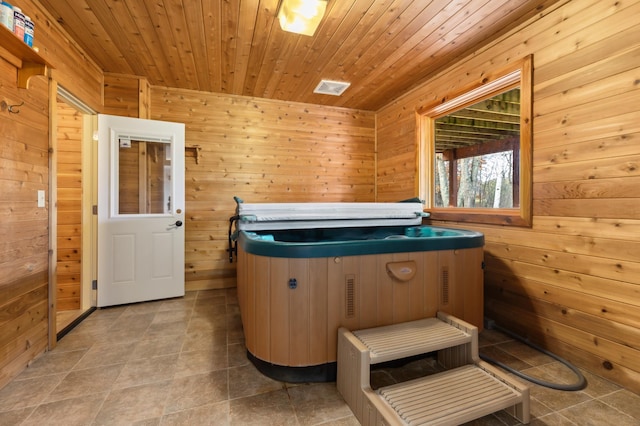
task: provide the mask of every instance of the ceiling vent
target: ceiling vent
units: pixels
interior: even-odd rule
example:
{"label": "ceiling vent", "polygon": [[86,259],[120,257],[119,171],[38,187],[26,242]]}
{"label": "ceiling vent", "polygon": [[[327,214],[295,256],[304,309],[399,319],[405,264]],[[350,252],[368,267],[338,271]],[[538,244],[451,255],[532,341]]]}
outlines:
{"label": "ceiling vent", "polygon": [[314,93],[338,96],[342,95],[346,89],[350,86],[350,83],[344,82],[335,81],[327,80],[322,80],[314,90]]}

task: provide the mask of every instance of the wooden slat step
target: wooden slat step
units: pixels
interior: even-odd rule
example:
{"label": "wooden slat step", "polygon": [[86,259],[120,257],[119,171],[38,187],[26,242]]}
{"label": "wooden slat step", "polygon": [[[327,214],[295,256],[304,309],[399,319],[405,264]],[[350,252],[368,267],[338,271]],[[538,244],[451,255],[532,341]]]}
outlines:
{"label": "wooden slat step", "polygon": [[379,389],[378,393],[398,414],[401,419],[408,425],[455,425],[481,417],[500,410],[508,408],[523,402],[523,393],[493,375],[477,364],[471,364],[422,378]]}
{"label": "wooden slat step", "polygon": [[472,334],[459,328],[453,326],[437,318],[428,318],[414,321],[361,330],[351,332],[370,350],[370,360],[372,364],[423,354],[472,342]]}

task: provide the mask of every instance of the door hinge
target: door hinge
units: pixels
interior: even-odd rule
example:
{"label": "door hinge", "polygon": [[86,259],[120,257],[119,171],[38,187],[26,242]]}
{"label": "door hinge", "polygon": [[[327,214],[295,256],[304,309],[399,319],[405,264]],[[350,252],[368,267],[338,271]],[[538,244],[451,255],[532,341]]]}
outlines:
{"label": "door hinge", "polygon": [[98,213],[98,207],[97,205],[93,205],[92,208],[92,213],[93,215],[97,215]]}
{"label": "door hinge", "polygon": [[92,290],[97,290],[97,280],[92,280]]}

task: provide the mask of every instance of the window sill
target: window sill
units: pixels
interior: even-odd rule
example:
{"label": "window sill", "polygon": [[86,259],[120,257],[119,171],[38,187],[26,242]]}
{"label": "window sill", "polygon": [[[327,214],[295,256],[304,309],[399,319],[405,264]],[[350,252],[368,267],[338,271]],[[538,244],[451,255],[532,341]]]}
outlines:
{"label": "window sill", "polygon": [[483,209],[461,208],[449,209],[439,208],[425,210],[430,214],[429,219],[433,220],[459,222],[464,222],[488,224],[524,227],[531,227],[531,217],[522,217],[519,209]]}

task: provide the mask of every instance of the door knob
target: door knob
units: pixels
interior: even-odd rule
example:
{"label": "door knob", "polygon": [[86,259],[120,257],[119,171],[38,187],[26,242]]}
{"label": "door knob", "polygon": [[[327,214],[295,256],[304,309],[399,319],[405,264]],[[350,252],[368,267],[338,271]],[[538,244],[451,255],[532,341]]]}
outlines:
{"label": "door knob", "polygon": [[183,222],[179,220],[177,220],[174,224],[170,224],[175,226],[178,227],[179,227],[183,225]]}

